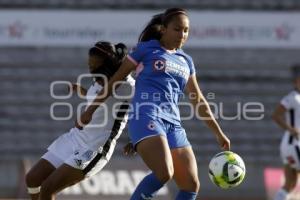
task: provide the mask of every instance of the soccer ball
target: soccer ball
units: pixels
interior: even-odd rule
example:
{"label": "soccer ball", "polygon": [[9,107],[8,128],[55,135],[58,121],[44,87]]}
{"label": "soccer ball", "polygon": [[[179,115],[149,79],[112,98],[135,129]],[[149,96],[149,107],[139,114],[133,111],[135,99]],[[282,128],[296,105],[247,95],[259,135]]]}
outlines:
{"label": "soccer ball", "polygon": [[226,189],[232,188],[238,186],[243,180],[245,176],[246,172],[245,164],[244,163],[241,157],[235,153],[230,151],[224,151],[215,155],[211,160],[209,164],[209,176],[212,182],[216,185],[221,188]]}

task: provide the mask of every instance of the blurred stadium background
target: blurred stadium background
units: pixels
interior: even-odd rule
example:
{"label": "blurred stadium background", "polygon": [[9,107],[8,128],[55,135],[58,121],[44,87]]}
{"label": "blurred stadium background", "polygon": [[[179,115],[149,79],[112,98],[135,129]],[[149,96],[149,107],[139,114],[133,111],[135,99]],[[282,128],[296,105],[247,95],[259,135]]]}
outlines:
{"label": "blurred stadium background", "polygon": [[[115,42],[123,42],[131,48],[136,41],[138,34],[151,16],[169,7],[185,7],[190,13],[192,25],[190,42],[183,48],[193,57],[197,70],[200,86],[210,102],[217,105],[216,114],[226,116],[226,120],[219,116],[219,122],[232,141],[232,149],[243,157],[247,167],[247,177],[243,184],[236,189],[224,191],[215,187],[208,179],[207,166],[211,157],[220,150],[213,136],[204,124],[195,119],[185,120],[184,124],[198,159],[201,184],[199,199],[214,200],[262,200],[269,199],[282,182],[281,162],[278,149],[282,131],[272,122],[270,114],[283,95],[292,89],[289,67],[295,63],[300,63],[300,1],[296,0],[133,0],[45,0],[0,0],[0,156],[0,199],[27,199],[24,181],[24,173],[46,150],[47,146],[58,136],[73,126],[76,115],[72,115],[71,119],[63,121],[51,119],[50,107],[57,101],[63,105],[54,107],[54,115],[58,117],[67,117],[70,111],[64,103],[72,102],[74,114],[77,106],[82,100],[75,96],[66,100],[53,98],[50,94],[50,86],[53,81],[65,81],[76,82],[78,75],[87,72],[87,50],[96,40],[109,40]],[[125,158],[122,154],[122,147],[128,141],[126,131],[121,138],[112,161],[98,176],[60,194],[59,199],[98,199],[115,200],[128,199],[139,177],[146,173],[145,167],[138,158]],[[173,199],[176,192],[174,183],[170,183],[161,193],[158,199],[168,200]],[[101,33],[116,28],[129,27],[123,34],[106,35]],[[66,85],[55,85],[55,95],[66,95]],[[183,105],[181,114],[186,117],[190,111]],[[239,108],[247,109],[247,116],[239,114]],[[47,36],[39,37],[39,31],[48,32]],[[298,194],[296,190],[293,197],[297,200]]]}

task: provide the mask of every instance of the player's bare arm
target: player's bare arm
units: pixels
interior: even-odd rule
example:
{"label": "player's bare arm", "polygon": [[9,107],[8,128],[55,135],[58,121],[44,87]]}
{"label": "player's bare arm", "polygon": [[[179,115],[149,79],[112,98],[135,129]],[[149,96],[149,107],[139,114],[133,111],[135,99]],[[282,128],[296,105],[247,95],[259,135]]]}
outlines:
{"label": "player's bare arm", "polygon": [[272,115],[272,119],[276,122],[276,124],[285,130],[288,130],[293,136],[298,137],[299,134],[300,136],[300,132],[297,128],[293,127],[287,123],[284,117],[287,110],[283,105],[279,104],[275,109]]}
{"label": "player's bare arm", "polygon": [[111,95],[115,82],[117,82],[125,79],[135,67],[135,66],[130,60],[126,58],[120,67],[120,68],[116,73],[109,81],[107,85],[107,91],[103,90],[100,92],[91,105],[87,108],[85,112],[83,112],[80,118],[80,122],[76,122],[76,127],[78,128],[82,128],[82,127],[90,122],[92,118],[92,116],[95,111],[99,106],[102,103]]}
{"label": "player's bare arm", "polygon": [[217,138],[217,140],[221,147],[225,150],[229,150],[230,148],[230,141],[224,133],[215,119],[207,102],[201,91],[196,78],[196,75],[191,75],[186,86],[186,89],[188,93],[193,95],[189,95],[189,96],[193,96],[195,98],[190,98],[190,100],[193,105],[195,109],[197,109],[198,114],[202,117],[207,125],[215,134]]}

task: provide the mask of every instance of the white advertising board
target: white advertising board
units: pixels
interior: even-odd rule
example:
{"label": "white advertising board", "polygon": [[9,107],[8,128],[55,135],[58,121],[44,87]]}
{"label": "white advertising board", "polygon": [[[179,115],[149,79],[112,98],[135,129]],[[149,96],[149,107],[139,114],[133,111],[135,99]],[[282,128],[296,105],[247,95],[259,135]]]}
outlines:
{"label": "white advertising board", "polygon": [[[106,40],[114,42],[122,42],[128,45],[135,45],[137,41],[139,34],[153,15],[162,12],[157,10],[138,11],[136,10],[100,10],[96,11],[68,10],[0,10],[0,46],[80,46],[89,46],[97,40]],[[189,13],[191,24],[189,40],[186,45],[193,47],[219,47],[232,48],[236,47],[277,48],[300,48],[300,13],[292,12],[249,12],[235,11],[231,12],[203,11],[195,11],[191,10]]]}

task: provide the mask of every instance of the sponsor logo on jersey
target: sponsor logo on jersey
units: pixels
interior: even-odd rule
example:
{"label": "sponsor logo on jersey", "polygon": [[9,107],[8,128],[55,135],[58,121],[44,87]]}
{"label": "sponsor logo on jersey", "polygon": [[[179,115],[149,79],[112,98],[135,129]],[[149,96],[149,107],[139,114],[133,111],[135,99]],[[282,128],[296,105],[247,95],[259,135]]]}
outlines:
{"label": "sponsor logo on jersey", "polygon": [[74,159],[75,163],[76,161],[77,166],[79,166],[79,168],[82,164],[82,160],[78,159]]}
{"label": "sponsor logo on jersey", "polygon": [[180,62],[181,61],[185,64],[187,64],[187,62],[185,58],[181,56],[179,58]]}
{"label": "sponsor logo on jersey", "polygon": [[190,74],[189,69],[190,68],[186,67],[187,65],[187,64],[184,58],[180,57],[178,58],[182,61],[184,61],[184,65],[179,64],[170,60],[165,60],[167,61],[162,60],[158,60],[154,61],[153,67],[155,71],[162,71],[176,75],[182,77],[187,80]]}
{"label": "sponsor logo on jersey", "polygon": [[173,62],[169,60],[167,62],[166,60],[165,66],[166,64],[165,71],[166,72],[177,75],[178,76],[182,77],[187,80],[189,76],[189,68],[187,67],[185,67],[175,62]]}
{"label": "sponsor logo on jersey", "polygon": [[90,160],[92,157],[94,153],[92,150],[87,150],[83,155],[82,153],[82,157],[86,160]]}
{"label": "sponsor logo on jersey", "polygon": [[151,53],[156,54],[160,52],[160,50],[155,50]]}

